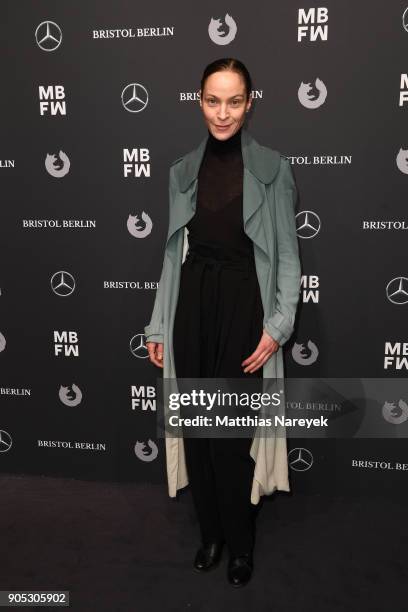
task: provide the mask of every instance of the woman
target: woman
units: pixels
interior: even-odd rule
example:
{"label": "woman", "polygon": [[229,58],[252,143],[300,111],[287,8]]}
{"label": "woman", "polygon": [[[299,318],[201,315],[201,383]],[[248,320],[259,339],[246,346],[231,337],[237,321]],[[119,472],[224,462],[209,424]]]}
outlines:
{"label": "woman", "polygon": [[[187,377],[236,377],[283,378],[282,346],[292,334],[300,286],[300,269],[294,212],[296,189],[289,161],[276,151],[260,146],[244,128],[246,115],[251,107],[251,78],[245,66],[237,59],[228,58],[215,61],[206,67],[201,81],[200,104],[208,134],[197,148],[174,162],[170,170],[170,215],[163,267],[150,324],[145,327],[149,357],[152,363],[164,369],[164,378]],[[166,438],[166,455],[170,497],[174,497],[179,489],[190,483],[201,533],[201,543],[194,560],[195,570],[206,571],[217,565],[226,541],[230,554],[227,575],[232,586],[243,586],[251,578],[253,567],[254,529],[253,510],[261,496],[277,490],[289,491],[285,436],[252,438]]]}

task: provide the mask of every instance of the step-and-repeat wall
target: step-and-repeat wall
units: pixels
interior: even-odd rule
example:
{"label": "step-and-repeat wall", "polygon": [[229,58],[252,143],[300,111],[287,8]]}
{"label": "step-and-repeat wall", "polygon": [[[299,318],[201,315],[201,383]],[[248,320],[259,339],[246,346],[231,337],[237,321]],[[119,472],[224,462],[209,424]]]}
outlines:
{"label": "step-and-repeat wall", "polygon": [[[205,65],[220,57],[235,56],[246,64],[252,76],[254,104],[246,127],[260,143],[278,150],[290,159],[299,191],[296,213],[303,277],[296,329],[284,350],[287,377],[406,377],[408,365],[408,318],[407,197],[408,175],[408,4],[404,2],[306,2],[162,3],[100,2],[86,0],[80,3],[6,3],[3,7],[0,60],[2,69],[0,164],[1,193],[0,222],[0,471],[141,482],[165,482],[165,447],[156,432],[156,401],[158,370],[148,361],[143,327],[149,322],[162,262],[168,219],[168,175],[171,162],[197,146],[207,132],[199,105],[199,83]],[[408,394],[388,399],[388,424],[396,430],[395,439],[289,439],[289,459],[293,491],[364,491],[368,494],[402,494],[408,479],[407,440],[398,437],[408,418]],[[314,407],[314,417],[328,410],[329,406]]]}

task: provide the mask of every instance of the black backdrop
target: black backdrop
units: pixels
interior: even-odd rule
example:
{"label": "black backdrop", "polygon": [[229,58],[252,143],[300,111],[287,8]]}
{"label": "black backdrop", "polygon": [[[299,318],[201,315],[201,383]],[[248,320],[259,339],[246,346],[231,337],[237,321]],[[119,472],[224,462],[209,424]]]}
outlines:
{"label": "black backdrop", "polygon": [[[168,219],[168,164],[197,145],[206,132],[198,102],[199,82],[204,65],[221,56],[236,56],[246,64],[253,76],[255,101],[246,126],[259,142],[278,150],[291,159],[300,195],[298,205],[299,239],[305,288],[299,307],[296,331],[285,347],[286,376],[375,377],[405,377],[408,359],[385,365],[386,344],[403,351],[407,338],[407,303],[401,290],[393,300],[393,288],[408,282],[406,246],[407,166],[407,82],[408,13],[404,2],[329,2],[300,5],[296,2],[172,3],[99,2],[86,0],[79,3],[3,2],[0,28],[2,73],[0,163],[1,190],[0,355],[0,471],[102,479],[165,482],[164,440],[156,438],[154,394],[158,372],[147,359],[143,329],[149,320],[161,266]],[[304,471],[291,470],[292,485],[296,491],[363,490],[368,494],[400,492],[407,479],[408,457],[405,440],[289,440],[292,460],[300,451],[307,460]],[[305,211],[312,211],[306,219],[321,227],[314,237],[301,237]],[[129,216],[139,215],[141,229],[152,227],[145,237],[127,229]],[[140,156],[125,172],[125,150]],[[317,99],[316,108],[306,108],[307,85],[311,83],[310,100]],[[135,82],[138,99],[128,105]],[[356,461],[384,463],[355,466]],[[310,298],[309,283],[318,288]]]}

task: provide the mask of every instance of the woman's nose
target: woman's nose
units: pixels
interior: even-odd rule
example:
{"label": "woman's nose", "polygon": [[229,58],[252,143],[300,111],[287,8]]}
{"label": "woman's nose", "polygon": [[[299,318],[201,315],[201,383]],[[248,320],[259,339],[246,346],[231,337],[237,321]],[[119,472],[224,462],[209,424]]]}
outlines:
{"label": "woman's nose", "polygon": [[225,119],[228,115],[228,111],[226,107],[220,107],[220,109],[218,115],[219,119]]}

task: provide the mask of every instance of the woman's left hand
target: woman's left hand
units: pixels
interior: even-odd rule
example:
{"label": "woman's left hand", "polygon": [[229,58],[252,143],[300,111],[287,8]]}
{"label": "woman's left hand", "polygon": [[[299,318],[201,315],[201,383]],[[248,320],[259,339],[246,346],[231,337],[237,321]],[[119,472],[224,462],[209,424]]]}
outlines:
{"label": "woman's left hand", "polygon": [[244,373],[252,373],[261,368],[271,356],[274,353],[279,349],[280,344],[276,341],[264,330],[260,341],[255,351],[246,359],[241,364],[244,368]]}

